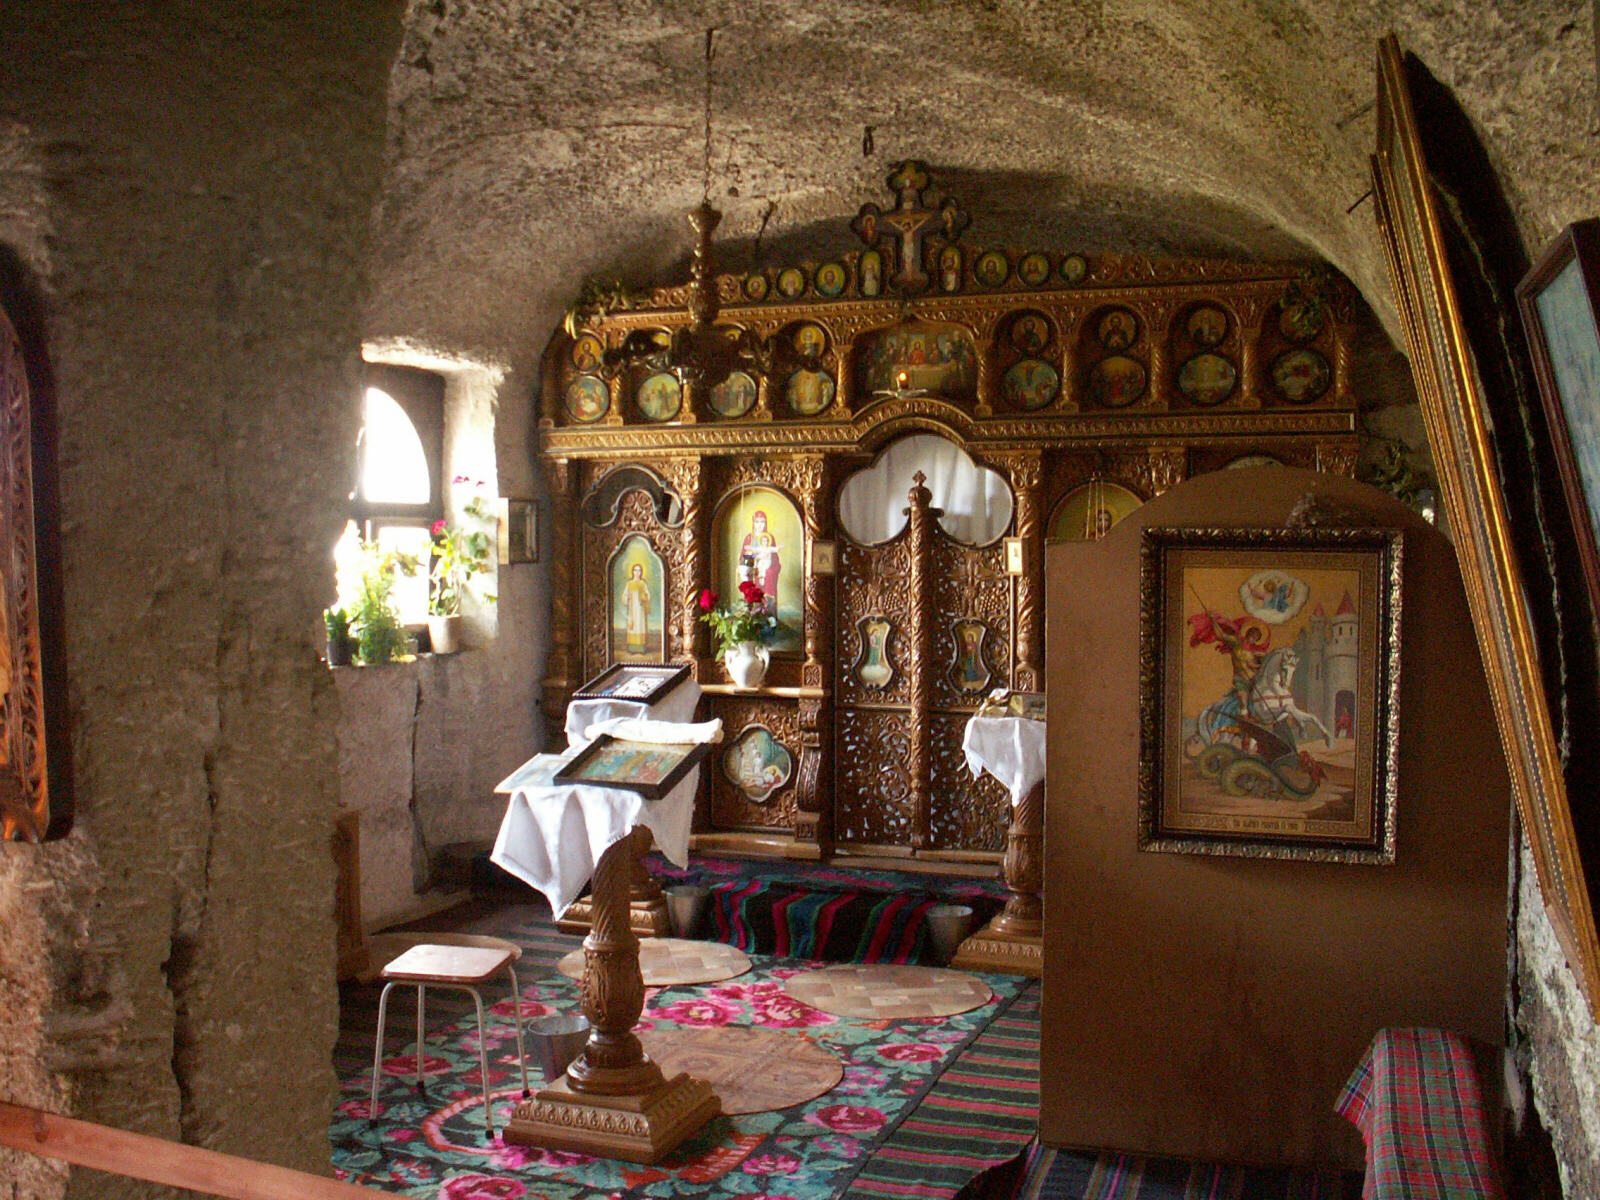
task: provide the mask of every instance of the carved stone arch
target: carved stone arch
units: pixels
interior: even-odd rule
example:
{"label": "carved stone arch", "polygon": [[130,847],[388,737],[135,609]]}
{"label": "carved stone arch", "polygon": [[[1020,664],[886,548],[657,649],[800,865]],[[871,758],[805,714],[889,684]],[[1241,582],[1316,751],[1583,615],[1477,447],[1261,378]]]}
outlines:
{"label": "carved stone arch", "polygon": [[656,519],[663,525],[674,528],[682,525],[684,506],[682,498],[662,476],[650,467],[635,463],[628,463],[613,468],[596,478],[580,504],[579,515],[585,524],[599,528],[610,527],[616,523],[620,514],[624,497],[631,491],[641,491],[649,497]]}

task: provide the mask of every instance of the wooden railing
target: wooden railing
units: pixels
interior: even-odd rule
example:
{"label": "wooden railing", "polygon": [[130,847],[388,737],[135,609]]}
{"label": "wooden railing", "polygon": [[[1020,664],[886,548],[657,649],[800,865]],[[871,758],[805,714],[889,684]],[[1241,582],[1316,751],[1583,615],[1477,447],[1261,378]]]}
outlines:
{"label": "wooden railing", "polygon": [[40,1110],[0,1101],[0,1145],[88,1168],[233,1200],[368,1200],[392,1194],[197,1147],[52,1114]]}

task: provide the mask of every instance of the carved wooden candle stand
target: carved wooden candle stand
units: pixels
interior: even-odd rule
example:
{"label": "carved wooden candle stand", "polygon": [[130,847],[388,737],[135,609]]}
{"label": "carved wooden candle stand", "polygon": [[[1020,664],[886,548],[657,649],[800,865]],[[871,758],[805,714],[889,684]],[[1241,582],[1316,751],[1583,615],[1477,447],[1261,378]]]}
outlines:
{"label": "carved wooden candle stand", "polygon": [[[662,937],[670,934],[671,926],[665,896],[658,881],[649,872],[641,859],[632,863],[632,878],[629,885],[629,923],[633,932],[640,937]],[[574,902],[556,923],[560,931],[571,934],[586,934],[594,925],[594,898],[592,894]]]}
{"label": "carved wooden candle stand", "polygon": [[958,969],[999,972],[1041,978],[1043,933],[1042,872],[1044,782],[1036,784],[1015,808],[1007,834],[1007,844],[1002,866],[1004,881],[1010,893],[1003,910],[986,927],[963,941],[950,964]]}
{"label": "carved wooden candle stand", "polygon": [[638,958],[639,940],[630,926],[630,887],[653,835],[642,825],[604,851],[595,870],[592,896],[593,928],[584,941],[585,962],[581,1005],[593,1028],[588,1043],[564,1075],[518,1105],[504,1133],[506,1142],[547,1147],[648,1164],[657,1161],[721,1112],[721,1104],[708,1083],[681,1073],[668,1080],[646,1054],[633,1030],[644,1007],[644,985]]}

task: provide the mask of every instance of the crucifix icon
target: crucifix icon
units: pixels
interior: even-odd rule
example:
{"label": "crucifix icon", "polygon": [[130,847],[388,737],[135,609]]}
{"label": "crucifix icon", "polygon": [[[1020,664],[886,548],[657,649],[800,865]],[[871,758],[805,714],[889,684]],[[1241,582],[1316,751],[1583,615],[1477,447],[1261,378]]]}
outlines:
{"label": "crucifix icon", "polygon": [[931,281],[924,268],[924,245],[928,237],[939,232],[946,243],[954,243],[971,218],[960,210],[953,199],[946,199],[937,209],[923,208],[922,196],[932,180],[924,163],[912,159],[896,165],[888,179],[888,187],[897,194],[894,208],[886,213],[875,204],[864,204],[852,226],[869,246],[875,246],[884,230],[891,232],[898,242],[896,271],[891,281],[904,293],[919,293],[927,289]]}

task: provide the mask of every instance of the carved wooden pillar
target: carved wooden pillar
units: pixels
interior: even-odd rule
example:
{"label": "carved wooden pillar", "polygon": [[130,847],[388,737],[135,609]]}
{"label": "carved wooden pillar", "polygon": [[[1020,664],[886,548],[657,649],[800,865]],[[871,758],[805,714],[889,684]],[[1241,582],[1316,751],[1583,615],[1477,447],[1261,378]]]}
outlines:
{"label": "carved wooden pillar", "polygon": [[1333,369],[1334,383],[1332,402],[1335,407],[1353,409],[1358,406],[1353,394],[1353,383],[1351,367],[1354,326],[1344,320],[1338,320],[1333,329],[1334,343]]}
{"label": "carved wooden pillar", "polygon": [[979,417],[991,416],[1000,390],[999,363],[1000,349],[994,342],[999,322],[990,320],[978,325],[975,331],[979,361],[975,415]]}
{"label": "carved wooden pillar", "polygon": [[574,645],[575,629],[581,618],[581,609],[576,595],[577,573],[573,568],[582,552],[582,536],[578,524],[574,488],[579,472],[572,460],[548,457],[545,461],[546,477],[550,488],[552,550],[550,570],[552,613],[552,645],[547,662],[547,673],[543,683],[543,702],[547,721],[553,723],[558,735],[564,727],[568,695],[582,681],[575,678]]}
{"label": "carved wooden pillar", "polygon": [[1060,390],[1053,410],[1064,412],[1079,412],[1082,406],[1082,384],[1076,351],[1083,310],[1075,306],[1059,306],[1045,309],[1055,321],[1058,352],[1054,357],[1060,373]]}
{"label": "carved wooden pillar", "polygon": [[701,414],[710,412],[708,403],[709,391],[701,379],[695,376],[680,377],[680,408],[675,421],[681,424],[697,424]]}
{"label": "carved wooden pillar", "polygon": [[942,510],[930,507],[931,493],[924,485],[926,476],[919,470],[908,493],[908,546],[911,574],[909,624],[909,753],[911,769],[910,787],[913,816],[912,846],[922,850],[931,846],[931,751],[928,724],[932,686],[932,623],[927,580],[931,567],[933,527]]}
{"label": "carved wooden pillar", "polygon": [[709,541],[703,514],[703,464],[699,457],[668,460],[664,473],[683,504],[683,521],[680,535],[683,547],[684,571],[675,596],[668,597],[668,603],[676,606],[675,615],[669,614],[668,627],[676,625],[678,636],[676,656],[671,650],[664,651],[667,657],[675,661],[699,662],[705,641],[705,628],[698,618],[698,596],[708,584],[707,546]]}
{"label": "carved wooden pillar", "polygon": [[763,370],[758,381],[757,398],[755,407],[746,419],[753,421],[761,421],[770,422],[773,418],[771,395],[772,380],[770,370]]}
{"label": "carved wooden pillar", "polygon": [[848,419],[853,413],[857,405],[855,373],[857,356],[854,341],[839,344],[835,405],[831,415],[839,419]]}
{"label": "carved wooden pillar", "polygon": [[[817,844],[820,852],[831,831],[831,787],[827,761],[832,708],[827,696],[803,696],[799,702],[800,754],[797,806],[800,816],[794,831],[797,840]],[[805,659],[802,669],[802,688],[808,691],[826,691],[831,678],[834,652],[833,621],[834,574],[816,574],[807,555],[805,580]],[[805,457],[796,464],[795,482],[801,496],[808,548],[831,537],[831,483],[825,457]]]}
{"label": "carved wooden pillar", "polygon": [[629,374],[624,370],[619,370],[606,378],[610,397],[609,406],[606,415],[601,423],[608,426],[620,426],[624,424],[623,411],[624,383]]}
{"label": "carved wooden pillar", "polygon": [[993,932],[1025,938],[1038,938],[1043,928],[1042,888],[1043,884],[1042,859],[1044,786],[1042,782],[1028,792],[1014,810],[1007,835],[1007,846],[1003,863],[1003,877],[1010,893],[1003,911],[992,924]]}
{"label": "carved wooden pillar", "polygon": [[1234,305],[1239,327],[1240,360],[1239,367],[1241,386],[1239,406],[1245,408],[1262,408],[1262,369],[1260,361],[1260,344],[1263,333],[1262,322],[1268,302],[1261,297],[1241,297]]}
{"label": "carved wooden pillar", "polygon": [[1042,617],[1040,605],[1043,589],[1042,573],[1044,524],[1042,517],[1042,461],[1039,452],[1015,455],[1007,460],[1016,501],[1016,532],[1022,546],[1022,574],[1016,578],[1016,651],[1013,687],[1027,691],[1042,691]]}
{"label": "carved wooden pillar", "polygon": [[720,1103],[708,1084],[683,1073],[668,1080],[644,1052],[634,1030],[643,1007],[644,985],[638,962],[638,940],[630,927],[627,890],[633,864],[651,846],[650,830],[641,826],[616,842],[601,856],[593,877],[594,926],[584,942],[585,964],[581,1005],[592,1026],[587,1045],[565,1074],[519,1104],[503,1135],[507,1142],[542,1146],[645,1163],[657,1161],[720,1112]]}
{"label": "carved wooden pillar", "polygon": [[1164,411],[1170,408],[1170,367],[1169,326],[1176,307],[1170,303],[1146,305],[1144,313],[1149,352],[1148,361],[1148,391],[1145,406],[1149,410]]}

